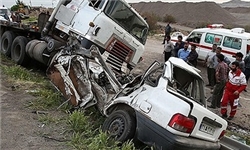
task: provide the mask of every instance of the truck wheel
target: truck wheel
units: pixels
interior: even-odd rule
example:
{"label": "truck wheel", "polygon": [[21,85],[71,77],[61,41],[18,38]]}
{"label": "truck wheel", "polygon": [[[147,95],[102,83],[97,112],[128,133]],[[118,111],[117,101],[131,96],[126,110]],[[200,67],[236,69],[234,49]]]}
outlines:
{"label": "truck wheel", "polygon": [[132,139],[134,136],[136,124],[135,123],[135,118],[128,112],[124,110],[118,110],[116,111],[115,111],[105,120],[103,125],[102,128],[103,131],[107,131],[111,136],[112,137],[119,141],[123,142],[127,140]]}
{"label": "truck wheel", "polygon": [[17,36],[14,40],[11,47],[11,57],[14,62],[19,65],[25,65],[29,62],[30,58],[26,55],[25,49],[26,45],[28,42],[27,38],[23,36]]}
{"label": "truck wheel", "polygon": [[9,57],[10,55],[11,57],[11,46],[13,41],[15,37],[15,34],[11,31],[7,31],[2,35],[1,42],[1,53]]}

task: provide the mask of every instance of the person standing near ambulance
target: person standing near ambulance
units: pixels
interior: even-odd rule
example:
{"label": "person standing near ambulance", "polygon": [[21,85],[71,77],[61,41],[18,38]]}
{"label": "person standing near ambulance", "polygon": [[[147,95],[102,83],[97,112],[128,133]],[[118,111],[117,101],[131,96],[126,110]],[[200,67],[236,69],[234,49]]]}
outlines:
{"label": "person standing near ambulance", "polygon": [[180,49],[184,48],[185,42],[182,41],[183,37],[180,35],[178,35],[177,39],[178,37],[178,41],[175,43],[174,48],[173,55],[174,57],[178,57],[178,53]]}
{"label": "person standing near ambulance", "polygon": [[[243,72],[239,69],[239,62],[236,61],[231,64],[231,69],[229,72],[228,76],[228,80],[226,84],[223,96],[221,102],[221,110],[222,118],[226,118],[229,120],[231,120],[234,118],[239,101],[239,94],[245,89],[247,85],[245,76]],[[228,118],[227,117],[227,106],[229,102],[231,108],[230,115]]]}
{"label": "person standing near ambulance", "polygon": [[185,43],[184,48],[183,48],[179,50],[177,55],[179,59],[180,58],[182,59],[186,62],[187,62],[190,51],[188,48],[189,44],[190,43]]}
{"label": "person standing near ambulance", "polygon": [[[221,47],[217,47],[215,53],[216,51],[216,55],[213,56],[211,62],[213,63],[213,67],[216,71],[217,66],[219,62],[218,61],[217,55],[221,54],[222,48]],[[230,62],[231,63],[229,59],[224,55],[224,60],[223,60],[229,67]],[[214,75],[215,77],[215,73],[214,71]],[[212,89],[213,89],[212,85],[211,88]]]}
{"label": "person standing near ambulance", "polygon": [[228,72],[228,66],[224,61],[224,55],[222,54],[217,54],[216,56],[219,63],[218,64],[215,72],[216,82],[212,95],[212,101],[210,106],[207,106],[211,108],[216,108],[216,107],[220,108],[220,104],[223,94],[224,88],[226,83]]}
{"label": "person standing near ambulance", "polygon": [[213,62],[212,58],[213,60],[213,58],[216,54],[217,44],[213,44],[212,49],[212,50],[208,52],[206,57],[205,59],[204,66],[206,63],[207,67],[207,72],[208,84],[205,86],[209,86],[214,87],[216,81],[215,80],[215,70]]}
{"label": "person standing near ambulance", "polygon": [[167,34],[166,39],[164,46],[164,53],[163,51],[164,55],[164,57],[165,63],[171,56],[172,52],[174,48],[174,46],[170,39],[172,38],[168,35]]}
{"label": "person standing near ambulance", "polygon": [[169,23],[168,23],[166,27],[165,28],[165,33],[163,41],[162,45],[163,44],[165,44],[165,41],[168,35],[169,37],[172,29],[172,28]]}
{"label": "person standing near ambulance", "polygon": [[245,70],[244,73],[246,77],[247,83],[250,77],[250,52],[249,52],[244,59],[245,66]]}

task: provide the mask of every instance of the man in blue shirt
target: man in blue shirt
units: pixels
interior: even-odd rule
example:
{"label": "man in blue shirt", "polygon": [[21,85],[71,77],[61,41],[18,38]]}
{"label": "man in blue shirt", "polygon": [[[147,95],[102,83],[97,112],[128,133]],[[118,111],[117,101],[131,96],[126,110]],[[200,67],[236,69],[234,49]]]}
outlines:
{"label": "man in blue shirt", "polygon": [[185,43],[184,48],[180,49],[178,52],[178,58],[180,58],[184,60],[185,61],[187,61],[187,58],[190,52],[190,50],[188,50],[189,43]]}

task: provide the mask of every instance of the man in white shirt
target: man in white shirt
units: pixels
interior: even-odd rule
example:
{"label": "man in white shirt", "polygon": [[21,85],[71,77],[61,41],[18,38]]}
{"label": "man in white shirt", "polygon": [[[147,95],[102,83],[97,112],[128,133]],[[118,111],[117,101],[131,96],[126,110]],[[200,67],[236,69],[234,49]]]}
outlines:
{"label": "man in white shirt", "polygon": [[217,44],[213,44],[212,49],[212,50],[208,52],[206,57],[205,60],[204,64],[207,65],[207,70],[208,84],[205,86],[209,86],[213,87],[215,84],[215,70],[212,59],[216,54]]}

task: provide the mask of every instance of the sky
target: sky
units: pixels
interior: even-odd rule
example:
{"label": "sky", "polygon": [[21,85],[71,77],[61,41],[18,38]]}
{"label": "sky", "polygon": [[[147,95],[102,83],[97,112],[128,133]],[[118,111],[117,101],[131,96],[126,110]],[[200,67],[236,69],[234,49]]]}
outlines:
{"label": "sky", "polygon": [[[20,0],[22,1],[27,5],[36,6],[51,7],[55,7],[57,3],[60,0]],[[126,0],[127,2],[132,3],[136,3],[142,1],[147,2],[151,1],[151,2],[155,1],[170,2],[179,2],[183,1],[190,2],[200,2],[204,0]],[[4,5],[9,8],[15,4],[16,2],[16,0],[0,0],[0,5]],[[230,0],[205,0],[208,1],[213,1],[217,3],[221,3],[229,1]],[[244,1],[249,1],[250,3],[250,0],[241,0]]]}

